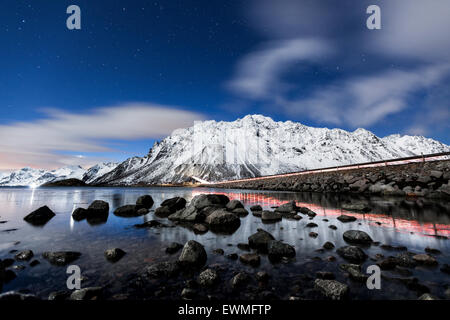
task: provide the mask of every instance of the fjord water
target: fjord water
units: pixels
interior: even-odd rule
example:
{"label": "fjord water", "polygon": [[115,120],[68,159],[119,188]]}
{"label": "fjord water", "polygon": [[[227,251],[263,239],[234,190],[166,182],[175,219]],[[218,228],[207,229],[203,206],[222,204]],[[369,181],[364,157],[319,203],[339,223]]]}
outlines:
{"label": "fjord water", "polygon": [[[83,255],[73,263],[81,267],[82,274],[82,287],[95,286],[106,286],[113,292],[119,292],[133,274],[140,274],[150,263],[177,259],[178,254],[171,255],[165,254],[165,248],[172,242],[184,243],[192,239],[204,244],[208,257],[208,264],[230,264],[230,270],[243,269],[255,273],[254,268],[242,265],[239,261],[229,261],[224,257],[230,253],[246,253],[237,247],[237,243],[247,243],[248,237],[260,227],[268,231],[276,238],[294,246],[297,253],[296,259],[288,264],[271,264],[266,256],[262,256],[261,266],[256,269],[268,271],[275,278],[280,277],[277,290],[284,295],[283,286],[289,285],[285,277],[309,272],[312,278],[317,270],[334,271],[339,281],[341,276],[336,266],[344,261],[334,251],[316,252],[326,241],[330,241],[338,247],[346,245],[341,235],[345,230],[354,229],[366,231],[375,241],[396,246],[406,246],[409,251],[423,253],[426,246],[442,251],[438,258],[440,265],[450,262],[450,226],[450,206],[447,201],[395,198],[347,198],[342,196],[306,193],[278,192],[192,188],[66,188],[0,188],[0,259],[14,258],[14,250],[33,250],[36,259],[40,261],[39,265],[31,267],[28,262],[15,262],[26,267],[22,270],[13,269],[18,277],[3,286],[2,292],[13,290],[27,290],[45,299],[51,291],[66,290],[66,268],[51,265],[41,257],[44,251],[79,251]],[[134,204],[138,197],[149,193],[155,201],[153,209],[157,208],[162,201],[177,196],[183,197],[188,201],[200,193],[224,193],[231,199],[241,200],[247,209],[256,204],[268,209],[294,199],[299,206],[306,206],[318,214],[313,220],[319,227],[311,229],[304,226],[312,221],[305,215],[300,221],[284,219],[274,224],[265,224],[251,214],[241,218],[241,227],[231,235],[215,234],[210,231],[201,235],[181,226],[156,229],[135,229],[133,225],[155,219],[170,225],[168,219],[155,217],[153,211],[144,216],[129,218],[117,217],[112,213],[117,207],[127,204]],[[107,221],[102,224],[91,225],[85,220],[76,223],[70,216],[76,207],[86,207],[95,199],[107,201],[110,206],[110,213]],[[448,284],[448,276],[434,268],[416,268],[412,272],[436,294],[442,294]],[[415,298],[414,294],[393,284],[389,289],[371,292],[359,286],[351,287],[362,298]],[[57,214],[45,226],[36,227],[24,222],[22,217],[45,204]],[[350,212],[340,209],[343,201],[362,201],[373,209],[368,213]],[[110,263],[104,257],[104,251],[116,247],[128,252],[118,263]],[[397,254],[376,246],[364,248],[370,258],[381,252],[386,256]],[[341,214],[353,215],[358,218],[355,222],[342,223],[335,218]],[[213,255],[212,250],[222,248],[225,252],[225,256]],[[336,262],[326,262],[325,258],[332,255],[338,258]],[[311,230],[319,234],[317,238],[308,237]],[[376,263],[368,259],[364,266]],[[329,229],[332,224],[337,226],[337,230]]]}

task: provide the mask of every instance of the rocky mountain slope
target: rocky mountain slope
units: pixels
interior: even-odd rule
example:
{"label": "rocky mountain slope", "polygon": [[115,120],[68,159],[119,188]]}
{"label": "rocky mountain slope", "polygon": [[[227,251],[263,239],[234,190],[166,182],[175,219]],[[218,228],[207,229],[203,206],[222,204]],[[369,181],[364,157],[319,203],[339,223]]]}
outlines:
{"label": "rocky mountain slope", "polygon": [[360,129],[350,132],[339,129],[316,128],[289,121],[285,122],[275,122],[270,118],[259,115],[250,115],[232,122],[205,121],[196,123],[193,127],[175,130],[173,134],[153,146],[147,156],[129,158],[114,169],[95,180],[91,180],[93,184],[128,185],[143,183],[153,184],[166,183],[178,183],[192,180],[192,176],[213,182],[229,179],[233,179],[289,172],[317,168],[381,160],[418,155],[450,151],[450,147],[437,141],[419,136],[410,136],[392,135],[381,139],[365,129]]}

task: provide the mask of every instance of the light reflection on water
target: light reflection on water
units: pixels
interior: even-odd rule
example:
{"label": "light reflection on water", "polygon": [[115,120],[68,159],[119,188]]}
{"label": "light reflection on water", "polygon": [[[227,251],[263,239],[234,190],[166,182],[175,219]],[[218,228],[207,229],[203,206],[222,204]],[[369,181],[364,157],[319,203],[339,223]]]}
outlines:
{"label": "light reflection on water", "polygon": [[[424,248],[430,247],[442,250],[441,261],[449,263],[450,241],[435,236],[450,236],[450,209],[448,203],[436,201],[373,198],[358,198],[373,209],[370,213],[349,212],[339,208],[342,201],[349,200],[341,196],[304,193],[272,192],[178,188],[5,188],[0,191],[0,219],[9,221],[0,225],[0,259],[12,257],[10,250],[32,249],[41,264],[31,269],[25,262],[26,270],[16,272],[19,277],[4,286],[3,291],[15,289],[26,289],[45,295],[52,291],[64,289],[66,276],[64,268],[50,266],[40,255],[45,251],[69,250],[82,252],[82,257],[76,262],[85,272],[86,280],[84,286],[110,282],[134,272],[138,272],[151,262],[177,258],[167,256],[164,252],[165,246],[174,241],[182,243],[194,239],[204,244],[208,253],[208,263],[217,262],[219,258],[209,253],[214,249],[221,248],[227,253],[241,252],[236,247],[237,243],[247,242],[248,236],[262,228],[272,233],[276,238],[296,246],[298,264],[320,254],[314,251],[330,240],[338,247],[346,244],[341,236],[345,230],[354,229],[366,231],[376,242],[406,246],[411,251],[423,252]],[[112,215],[114,209],[125,204],[133,204],[140,195],[151,194],[155,202],[153,210],[164,200],[176,196],[181,196],[188,200],[200,193],[221,193],[242,201],[248,210],[251,205],[260,204],[265,210],[294,199],[299,206],[306,206],[318,214],[314,220],[319,226],[313,230],[304,227],[310,220],[306,216],[300,221],[284,220],[274,224],[263,224],[261,220],[251,215],[241,218],[241,227],[233,235],[217,235],[210,232],[200,235],[182,227],[145,230],[136,230],[132,225],[155,219],[152,212],[144,216],[135,218],[122,218]],[[76,207],[86,207],[95,199],[106,200],[110,205],[110,214],[106,223],[92,226],[85,221],[77,222],[70,217]],[[22,220],[25,215],[43,205],[49,206],[57,215],[43,227],[33,227]],[[106,262],[103,256],[105,249],[119,247],[127,252],[126,257],[114,265]],[[344,224],[336,220],[341,213],[358,217],[357,221]],[[377,246],[366,249],[370,257],[383,251]],[[261,268],[272,268],[267,259],[263,259]],[[308,236],[310,230],[320,235],[314,239]],[[339,228],[335,231],[328,228],[332,223]],[[19,230],[9,232],[3,230],[15,228]],[[330,222],[323,222],[324,217]]]}

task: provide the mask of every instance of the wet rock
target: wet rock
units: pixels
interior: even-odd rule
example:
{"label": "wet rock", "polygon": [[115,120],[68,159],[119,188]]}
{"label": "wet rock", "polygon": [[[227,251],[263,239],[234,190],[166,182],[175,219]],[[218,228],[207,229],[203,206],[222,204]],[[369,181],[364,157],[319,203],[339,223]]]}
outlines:
{"label": "wet rock", "polygon": [[250,209],[252,212],[255,211],[261,211],[263,210],[261,206],[259,205],[254,205],[250,207]]}
{"label": "wet rock", "polygon": [[309,235],[309,237],[313,238],[317,238],[318,237],[318,233],[314,232],[310,232]]}
{"label": "wet rock", "polygon": [[282,220],[282,216],[278,213],[271,211],[262,211],[261,218],[262,221],[265,222],[276,222]]}
{"label": "wet rock", "polygon": [[182,292],[181,293],[181,297],[185,300],[191,300],[195,298],[197,294],[196,290],[195,290],[191,288],[183,288]]}
{"label": "wet rock", "polygon": [[405,251],[408,249],[404,246],[395,246],[388,244],[383,244],[379,247],[385,250],[394,251]]}
{"label": "wet rock", "polygon": [[398,258],[391,256],[388,257],[378,262],[377,265],[383,270],[391,270],[395,268],[400,263]]}
{"label": "wet rock", "polygon": [[8,269],[3,271],[2,279],[1,278],[0,281],[1,284],[1,280],[3,280],[4,283],[7,283],[15,279],[18,276],[11,270]]}
{"label": "wet rock", "polygon": [[419,300],[441,300],[436,297],[428,293],[425,293],[421,295],[418,299]]}
{"label": "wet rock", "polygon": [[162,206],[155,209],[155,215],[159,217],[167,217],[173,213],[169,208],[168,206]]}
{"label": "wet rock", "polygon": [[295,201],[291,201],[283,204],[274,210],[277,212],[290,213],[290,212],[297,211],[298,209],[298,207],[296,205]]}
{"label": "wet rock", "polygon": [[257,229],[256,233],[248,237],[248,242],[250,246],[251,247],[256,249],[262,252],[267,252],[268,243],[273,240],[275,240],[275,238],[268,232],[262,229]]}
{"label": "wet rock", "polygon": [[126,253],[126,252],[119,248],[113,248],[105,251],[104,254],[106,259],[111,262],[116,262],[120,260]]}
{"label": "wet rock", "polygon": [[233,254],[229,254],[225,257],[227,257],[227,259],[232,260],[236,260],[240,257],[235,253],[231,253]]}
{"label": "wet rock", "polygon": [[86,218],[88,214],[88,210],[84,208],[77,208],[73,211],[72,216],[72,218],[76,221],[80,221]]}
{"label": "wet rock", "polygon": [[268,242],[268,256],[270,260],[270,261],[275,262],[280,260],[284,257],[287,258],[291,258],[295,257],[296,253],[296,252],[293,246],[284,243],[280,241],[273,240]]}
{"label": "wet rock", "polygon": [[317,214],[313,211],[308,208],[304,207],[300,207],[299,209],[298,207],[298,211],[309,216],[310,218],[314,218]]}
{"label": "wet rock", "polygon": [[215,254],[222,255],[224,254],[224,250],[219,248],[220,249],[214,249],[212,252]]}
{"label": "wet rock", "polygon": [[189,205],[189,206],[174,213],[168,216],[169,221],[170,220],[178,221],[191,222],[202,222],[205,218],[205,214],[199,211],[198,210],[194,205]]}
{"label": "wet rock", "polygon": [[353,211],[368,212],[372,209],[371,208],[364,204],[360,203],[353,203],[355,204],[349,203],[351,204],[342,204],[341,208],[348,211]]}
{"label": "wet rock", "polygon": [[211,206],[216,207],[224,208],[230,200],[227,196],[218,194],[203,194],[194,197],[191,202],[194,207],[198,210]]}
{"label": "wet rock", "polygon": [[331,272],[323,271],[319,271],[317,272],[316,273],[316,278],[324,280],[333,280],[335,279],[335,275]]}
{"label": "wet rock", "polygon": [[15,255],[15,259],[21,261],[27,261],[31,259],[34,255],[34,254],[32,250],[25,250],[20,252]]}
{"label": "wet rock", "polygon": [[219,282],[219,277],[216,271],[211,269],[207,269],[205,270],[199,274],[197,281],[200,285],[206,287],[210,287],[214,285]]}
{"label": "wet rock", "polygon": [[256,217],[261,217],[262,215],[262,211],[252,211],[252,215]]}
{"label": "wet rock", "polygon": [[226,209],[230,211],[232,211],[239,208],[244,208],[243,204],[238,200],[232,200],[226,204]]}
{"label": "wet rock", "polygon": [[344,223],[356,221],[358,219],[352,216],[345,215],[341,215],[336,219]]}
{"label": "wet rock", "polygon": [[329,228],[333,230],[337,230],[337,227],[334,225],[330,225]]}
{"label": "wet rock", "polygon": [[316,289],[329,299],[336,300],[340,300],[344,299],[347,295],[349,291],[349,289],[347,285],[342,283],[335,280],[328,280],[316,279],[314,283]]}
{"label": "wet rock", "polygon": [[233,289],[237,289],[243,286],[249,282],[250,280],[250,278],[248,274],[244,272],[240,272],[237,274],[231,279],[230,284]]}
{"label": "wet rock", "polygon": [[411,258],[419,264],[430,266],[434,266],[439,264],[438,263],[437,260],[433,257],[427,254],[419,254],[412,256],[413,257]]}
{"label": "wet rock", "polygon": [[148,277],[152,278],[156,278],[165,277],[169,278],[177,276],[180,272],[181,268],[178,262],[161,262],[150,265],[146,270],[146,273]]}
{"label": "wet rock", "polygon": [[344,240],[349,243],[356,244],[369,244],[373,242],[372,238],[365,232],[364,231],[354,230],[349,230],[344,232],[343,237]]}
{"label": "wet rock", "polygon": [[205,264],[207,259],[207,255],[203,245],[198,242],[193,240],[189,240],[184,246],[182,251],[178,259],[181,264],[186,265],[190,267],[201,267]]}
{"label": "wet rock", "polygon": [[443,176],[443,172],[441,171],[436,170],[432,170],[431,172],[430,170],[430,177],[434,178],[435,179],[439,179]]}
{"label": "wet rock", "polygon": [[184,198],[180,197],[175,197],[173,198],[168,199],[164,200],[161,204],[161,207],[167,207],[168,210],[172,213],[176,212],[176,211],[184,209],[186,205],[186,201]]}
{"label": "wet rock", "polygon": [[109,205],[107,202],[100,200],[96,200],[91,203],[87,210],[87,214],[86,218],[88,222],[94,224],[106,222],[109,214]]}
{"label": "wet rock", "polygon": [[256,273],[255,277],[258,281],[263,282],[267,282],[269,280],[270,276],[267,272],[264,271],[260,271]]}
{"label": "wet rock", "polygon": [[440,250],[428,247],[426,249],[425,247],[425,252],[429,254],[441,254],[441,251]]}
{"label": "wet rock", "polygon": [[347,273],[352,280],[359,282],[366,282],[366,281],[368,277],[361,272],[361,266],[356,264],[343,264],[339,265],[340,269]]}
{"label": "wet rock", "polygon": [[139,216],[138,212],[137,207],[136,205],[125,205],[118,208],[114,211],[114,215],[121,217],[135,217]]}
{"label": "wet rock", "polygon": [[326,242],[323,246],[324,249],[329,250],[333,250],[331,249],[335,248],[335,245],[331,242]]}
{"label": "wet rock", "polygon": [[56,292],[51,292],[48,297],[48,300],[53,301],[63,301],[69,298],[71,294],[71,292],[69,291],[54,291]]}
{"label": "wet rock", "polygon": [[51,219],[55,216],[55,213],[50,209],[46,206],[43,206],[32,212],[23,218],[25,221],[31,224],[36,226],[40,226],[44,225]]}
{"label": "wet rock", "polygon": [[101,287],[87,287],[89,288],[78,289],[80,290],[75,290],[70,296],[70,300],[99,300],[102,298],[103,292],[103,288]]}
{"label": "wet rock", "polygon": [[242,263],[247,264],[251,266],[255,267],[259,266],[260,262],[260,258],[258,254],[252,253],[245,253],[247,254],[242,254],[239,258]]}
{"label": "wet rock", "polygon": [[0,301],[26,301],[41,300],[36,296],[31,294],[27,294],[21,293],[14,291],[10,291],[8,292],[7,292],[0,294]]}
{"label": "wet rock", "polygon": [[144,196],[140,196],[136,201],[136,205],[137,209],[144,208],[150,209],[153,206],[154,202],[151,196],[149,195],[142,195]]}
{"label": "wet rock", "polygon": [[7,268],[13,265],[15,261],[13,260],[15,259],[11,259],[7,258],[8,259],[0,260],[0,270],[6,268]]}
{"label": "wet rock", "polygon": [[398,266],[398,265],[394,268],[394,272],[395,272],[403,276],[408,277],[412,276],[412,272],[408,269],[404,267]]}
{"label": "wet rock", "polygon": [[304,227],[310,228],[314,228],[319,226],[315,223],[312,222],[305,225],[307,226]]}
{"label": "wet rock", "polygon": [[233,210],[232,213],[240,217],[244,217],[248,215],[248,211],[244,208],[237,208]]}
{"label": "wet rock", "polygon": [[167,226],[156,220],[152,220],[145,222],[141,224],[135,224],[134,227],[137,228],[141,229],[142,228],[156,228],[167,227]]}
{"label": "wet rock", "polygon": [[412,258],[415,254],[408,252],[405,252],[401,253],[396,255],[396,256],[398,264],[399,265],[403,267],[414,268],[417,264],[417,262]]}
{"label": "wet rock", "polygon": [[35,259],[36,260],[31,261],[29,265],[31,266],[29,267],[34,267],[40,264],[40,261],[39,261]]}
{"label": "wet rock", "polygon": [[64,266],[78,259],[81,255],[82,254],[78,252],[66,251],[61,251],[59,252],[45,252],[43,253],[43,257],[51,263],[51,264],[59,266]]}
{"label": "wet rock", "polygon": [[250,251],[250,245],[245,243],[238,243],[237,246],[239,249],[246,251]]}
{"label": "wet rock", "polygon": [[233,232],[239,228],[240,224],[240,219],[236,215],[225,210],[220,209],[215,211],[207,217],[205,221],[213,231]]}
{"label": "wet rock", "polygon": [[359,247],[353,246],[345,246],[338,249],[337,248],[337,253],[343,258],[351,262],[356,263],[360,263],[366,260],[367,259],[367,255]]}
{"label": "wet rock", "polygon": [[173,242],[169,244],[169,245],[165,250],[166,253],[171,254],[178,252],[183,246],[182,244],[175,242]]}
{"label": "wet rock", "polygon": [[194,233],[196,233],[200,234],[208,232],[209,228],[204,224],[199,223],[195,223],[192,227],[192,231],[193,229]]}

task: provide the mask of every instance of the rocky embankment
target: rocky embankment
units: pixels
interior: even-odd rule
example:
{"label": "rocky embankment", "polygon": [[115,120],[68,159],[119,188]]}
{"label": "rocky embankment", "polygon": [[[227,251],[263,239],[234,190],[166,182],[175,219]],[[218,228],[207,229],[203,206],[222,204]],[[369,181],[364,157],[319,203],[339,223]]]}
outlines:
{"label": "rocky embankment", "polygon": [[[327,254],[322,258],[316,256],[306,263],[306,267],[296,266],[293,274],[284,271],[284,266],[292,265],[299,256],[305,255],[297,245],[287,243],[261,228],[249,236],[247,243],[237,243],[235,252],[227,254],[223,248],[207,249],[198,241],[189,240],[184,243],[172,242],[165,249],[166,256],[150,263],[139,273],[126,279],[118,291],[112,291],[111,286],[100,283],[74,291],[65,290],[53,292],[48,296],[48,300],[149,299],[261,300],[281,299],[288,300],[311,299],[361,299],[368,290],[366,286],[368,275],[363,267],[368,263],[379,266],[385,292],[396,292],[395,285],[406,288],[409,298],[432,300],[439,298],[450,298],[450,287],[439,297],[433,296],[427,282],[413,276],[413,272],[419,270],[421,275],[428,273],[439,274],[444,278],[450,273],[449,265],[441,261],[442,254],[439,250],[427,247],[422,251],[411,251],[407,248],[378,242],[375,235],[353,228],[342,232],[343,225],[358,220],[356,216],[340,215],[332,225],[328,219],[318,219],[315,212],[305,207],[298,207],[295,201],[289,201],[271,210],[264,210],[259,204],[249,208],[252,215],[266,224],[272,224],[284,219],[292,222],[305,219],[306,223],[301,225],[308,230],[308,239],[315,239],[318,235],[316,228],[321,224],[327,224],[331,232],[340,232],[345,245],[338,245],[328,241],[319,245],[315,252]],[[135,230],[158,228],[188,228],[195,233],[205,233],[210,231],[219,236],[237,231],[240,227],[241,219],[248,219],[249,212],[239,200],[230,200],[226,195],[212,194],[203,194],[194,197],[188,204],[183,197],[167,199],[151,214],[157,216],[160,220],[153,219],[141,224],[134,225]],[[44,260],[53,268],[65,266],[80,258],[83,253],[71,251],[43,252],[39,257],[29,248],[0,261],[0,284],[7,283],[16,277],[14,266],[17,261],[29,262],[30,268]],[[87,209],[79,208],[72,213],[74,219],[96,221],[106,219],[109,213],[109,203],[96,199]],[[114,214],[120,217],[140,216],[147,214],[154,203],[150,195],[142,195],[136,202],[115,209]],[[44,225],[55,216],[51,209],[45,206],[25,216],[24,221],[34,225]],[[104,263],[115,263],[127,258],[128,253],[119,248],[111,248],[104,242]],[[0,300],[25,300],[41,298],[28,293],[10,291],[0,295]],[[209,263],[211,256],[223,256],[221,263]],[[388,255],[370,253],[370,248],[378,248],[385,251]],[[347,210],[372,211],[369,207],[360,208],[355,204]],[[273,267],[261,269],[260,265],[270,263]]]}
{"label": "rocky embankment", "polygon": [[450,160],[443,161],[412,163],[407,164],[345,170],[332,172],[316,173],[286,177],[269,178],[261,180],[243,181],[234,183],[218,184],[212,185],[216,187],[234,189],[272,190],[283,191],[310,192],[355,193],[375,195],[404,196],[413,196],[435,198],[450,198]]}

